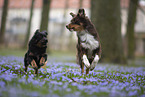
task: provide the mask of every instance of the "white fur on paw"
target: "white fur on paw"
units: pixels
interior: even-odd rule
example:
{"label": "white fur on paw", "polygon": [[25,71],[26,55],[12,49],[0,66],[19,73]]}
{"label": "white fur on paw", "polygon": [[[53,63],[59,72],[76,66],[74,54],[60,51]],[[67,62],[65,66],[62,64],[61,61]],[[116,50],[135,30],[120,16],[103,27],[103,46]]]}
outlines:
{"label": "white fur on paw", "polygon": [[83,55],[83,62],[86,67],[86,68],[90,68],[90,64],[88,60],[86,55]]}
{"label": "white fur on paw", "polygon": [[96,55],[93,61],[94,62],[98,62],[99,61],[99,57],[100,56]]}
{"label": "white fur on paw", "polygon": [[97,55],[96,55],[90,67],[90,70],[93,70],[96,66],[99,60],[99,56]]}

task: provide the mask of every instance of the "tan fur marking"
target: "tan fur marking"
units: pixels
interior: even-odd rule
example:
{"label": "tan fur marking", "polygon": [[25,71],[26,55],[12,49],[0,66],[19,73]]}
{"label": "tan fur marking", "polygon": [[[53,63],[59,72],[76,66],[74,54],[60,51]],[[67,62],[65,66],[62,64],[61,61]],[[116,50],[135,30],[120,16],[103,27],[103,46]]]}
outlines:
{"label": "tan fur marking", "polygon": [[45,64],[45,60],[43,56],[40,60],[40,64]]}
{"label": "tan fur marking", "polygon": [[33,61],[32,59],[31,64],[33,68],[38,68],[38,67],[36,63],[34,59]]}
{"label": "tan fur marking", "polygon": [[68,27],[69,29],[73,29],[75,31],[80,31],[84,30],[83,26],[75,24],[69,24]]}
{"label": "tan fur marking", "polygon": [[46,68],[47,60],[44,65],[43,64],[42,68]]}

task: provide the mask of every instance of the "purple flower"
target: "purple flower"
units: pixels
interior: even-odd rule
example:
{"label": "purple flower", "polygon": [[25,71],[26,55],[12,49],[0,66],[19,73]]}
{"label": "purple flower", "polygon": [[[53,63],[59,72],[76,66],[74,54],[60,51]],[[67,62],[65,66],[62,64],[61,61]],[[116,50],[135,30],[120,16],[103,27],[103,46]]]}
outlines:
{"label": "purple flower", "polygon": [[5,87],[5,82],[4,81],[0,81],[0,87],[3,88]]}
{"label": "purple flower", "polygon": [[130,91],[128,94],[128,96],[133,96],[137,95],[137,91]]}

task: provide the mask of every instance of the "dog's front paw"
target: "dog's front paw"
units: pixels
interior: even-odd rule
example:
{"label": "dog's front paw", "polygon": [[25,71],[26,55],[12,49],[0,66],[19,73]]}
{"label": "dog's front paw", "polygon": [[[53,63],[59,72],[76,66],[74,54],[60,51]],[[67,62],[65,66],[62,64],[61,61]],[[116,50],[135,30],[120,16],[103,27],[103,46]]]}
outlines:
{"label": "dog's front paw", "polygon": [[40,60],[40,66],[46,65],[45,64],[45,58],[43,56]]}
{"label": "dog's front paw", "polygon": [[92,65],[91,63],[90,70],[90,71],[94,70],[95,66],[96,68],[97,63],[95,64],[94,62]]}
{"label": "dog's front paw", "polygon": [[86,68],[90,68],[90,65],[89,60],[88,60],[86,55],[83,55],[83,62],[86,67]]}
{"label": "dog's front paw", "polygon": [[99,61],[93,61],[90,67],[90,71],[94,70],[94,69],[96,66],[98,62]]}
{"label": "dog's front paw", "polygon": [[32,68],[37,69],[38,69],[38,67],[35,61],[36,60],[32,60],[31,62]]}
{"label": "dog's front paw", "polygon": [[91,72],[96,66],[99,60],[99,57],[100,56],[96,55],[90,67]]}
{"label": "dog's front paw", "polygon": [[44,65],[43,64],[42,68],[46,68],[47,60]]}

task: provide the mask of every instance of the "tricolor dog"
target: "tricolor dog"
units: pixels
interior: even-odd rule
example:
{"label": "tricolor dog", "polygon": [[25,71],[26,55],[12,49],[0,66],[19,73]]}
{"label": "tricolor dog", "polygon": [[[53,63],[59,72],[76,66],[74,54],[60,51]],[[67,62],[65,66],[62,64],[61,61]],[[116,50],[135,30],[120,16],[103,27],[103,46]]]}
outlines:
{"label": "tricolor dog", "polygon": [[77,14],[71,13],[69,14],[73,17],[70,24],[66,25],[66,28],[70,30],[71,31],[76,31],[77,33],[78,40],[77,47],[77,61],[81,68],[81,73],[84,73],[84,64],[86,67],[86,74],[88,74],[90,69],[92,71],[94,69],[98,62],[101,56],[101,46],[100,44],[98,32],[96,30],[94,26],[88,17],[85,16],[85,12],[84,9],[79,9],[78,13]]}

